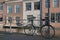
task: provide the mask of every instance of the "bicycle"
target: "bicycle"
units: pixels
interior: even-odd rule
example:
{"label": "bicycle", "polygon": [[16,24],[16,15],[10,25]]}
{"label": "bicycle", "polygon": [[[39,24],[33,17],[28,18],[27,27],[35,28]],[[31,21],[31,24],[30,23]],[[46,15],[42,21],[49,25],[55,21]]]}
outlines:
{"label": "bicycle", "polygon": [[45,25],[42,25],[41,29],[40,27],[41,35],[41,36],[47,39],[51,39],[52,38],[55,36],[55,28],[51,25],[49,23],[48,17],[45,17]]}
{"label": "bicycle", "polygon": [[35,33],[35,26],[33,24],[33,20],[36,18],[34,17],[30,18],[29,17],[30,24],[27,24],[24,29],[25,34],[27,34],[34,35]]}
{"label": "bicycle", "polygon": [[[46,20],[46,24],[44,26],[43,24],[41,28],[40,26],[38,30],[37,30],[41,35],[43,37],[47,39],[50,39],[54,37],[55,35],[55,28],[49,24],[48,23],[48,17],[46,17],[45,22]],[[33,24],[33,19],[29,21],[31,21],[31,24],[27,25],[24,29],[25,34],[28,34],[34,35],[35,33],[35,26]],[[29,27],[30,27],[30,29],[26,28]],[[27,29],[29,30],[26,30]],[[27,33],[27,32],[28,32],[29,33]],[[50,32],[51,32],[51,33],[50,34]]]}

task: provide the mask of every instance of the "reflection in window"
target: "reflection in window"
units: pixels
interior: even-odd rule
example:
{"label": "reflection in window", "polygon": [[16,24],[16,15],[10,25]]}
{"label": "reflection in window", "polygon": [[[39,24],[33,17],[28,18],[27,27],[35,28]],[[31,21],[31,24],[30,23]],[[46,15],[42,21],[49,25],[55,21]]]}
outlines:
{"label": "reflection in window", "polygon": [[54,4],[54,7],[59,7],[59,0],[53,0]]}
{"label": "reflection in window", "polygon": [[57,13],[56,16],[56,21],[59,22],[60,22],[60,13]]}
{"label": "reflection in window", "polygon": [[26,3],[26,10],[31,10],[31,3]]}
{"label": "reflection in window", "polygon": [[20,17],[16,17],[16,22],[18,23],[20,21]]}
{"label": "reflection in window", "polygon": [[0,17],[0,21],[3,21],[3,17]]}
{"label": "reflection in window", "polygon": [[0,3],[0,10],[3,10],[3,3]]}
{"label": "reflection in window", "polygon": [[51,22],[55,22],[55,14],[53,13],[51,13]]}
{"label": "reflection in window", "polygon": [[17,26],[21,26],[20,17],[16,17],[16,24]]}
{"label": "reflection in window", "polygon": [[16,13],[20,13],[20,5],[15,5]]}
{"label": "reflection in window", "polygon": [[48,8],[48,0],[45,0],[45,7]]}
{"label": "reflection in window", "polygon": [[34,9],[36,10],[40,10],[40,2],[34,2]]}
{"label": "reflection in window", "polygon": [[8,11],[7,9],[8,13],[12,13],[12,6],[8,6]]}
{"label": "reflection in window", "polygon": [[[45,0],[45,7],[48,8],[49,7],[50,9],[50,0]],[[48,4],[49,4],[49,5],[48,6]]]}

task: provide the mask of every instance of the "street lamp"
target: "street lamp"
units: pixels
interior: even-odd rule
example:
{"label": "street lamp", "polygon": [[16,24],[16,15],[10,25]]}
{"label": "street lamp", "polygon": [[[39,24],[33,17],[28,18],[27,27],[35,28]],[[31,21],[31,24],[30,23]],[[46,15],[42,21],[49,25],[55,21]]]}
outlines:
{"label": "street lamp", "polygon": [[11,27],[12,22],[12,18],[10,17],[7,19],[10,24],[10,33],[12,33],[12,25]]}
{"label": "street lamp", "polygon": [[[40,27],[42,27],[42,0],[40,0]],[[41,30],[40,29],[40,31],[41,31]]]}
{"label": "street lamp", "polygon": [[50,15],[49,17],[50,13],[50,0],[48,0],[48,21],[50,25],[50,21],[49,19]]}
{"label": "street lamp", "polygon": [[[49,26],[50,24],[50,19],[49,18],[50,18],[49,14],[50,16],[50,0],[48,0],[48,24]],[[50,40],[50,27],[48,26],[49,34],[48,38],[49,36],[49,40]]]}

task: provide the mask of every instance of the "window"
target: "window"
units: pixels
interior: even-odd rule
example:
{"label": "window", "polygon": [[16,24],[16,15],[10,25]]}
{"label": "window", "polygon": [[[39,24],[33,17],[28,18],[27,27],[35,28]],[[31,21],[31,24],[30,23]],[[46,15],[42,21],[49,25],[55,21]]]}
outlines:
{"label": "window", "polygon": [[40,2],[34,2],[34,10],[40,10]]}
{"label": "window", "polygon": [[31,3],[26,3],[26,10],[31,10]]}
{"label": "window", "polygon": [[16,24],[17,26],[21,26],[20,17],[16,17]]}
{"label": "window", "polygon": [[0,3],[0,10],[3,10],[3,5],[4,4]]}
{"label": "window", "polygon": [[[45,0],[45,7],[48,8],[49,7],[50,9],[50,0]],[[49,2],[49,6],[48,4]]]}
{"label": "window", "polygon": [[45,7],[48,8],[48,0],[45,0]]}
{"label": "window", "polygon": [[0,21],[3,21],[3,17],[0,17]]}
{"label": "window", "polygon": [[27,15],[27,19],[29,23],[30,21],[33,16],[34,15]]}
{"label": "window", "polygon": [[59,0],[53,0],[54,4],[54,7],[59,7]]}
{"label": "window", "polygon": [[16,22],[18,23],[20,21],[20,17],[16,17]]}
{"label": "window", "polygon": [[51,22],[55,22],[55,13],[51,13]]}
{"label": "window", "polygon": [[12,1],[16,1],[14,0],[9,0]]}
{"label": "window", "polygon": [[20,5],[15,5],[15,10],[16,8],[15,12],[17,13],[20,13]]}
{"label": "window", "polygon": [[56,21],[59,22],[60,22],[60,13],[56,13]]}
{"label": "window", "polygon": [[55,22],[55,21],[60,23],[60,13],[56,13],[55,15],[55,13],[51,13],[51,22]]}
{"label": "window", "polygon": [[8,6],[7,9],[8,13],[12,13],[12,6]]}
{"label": "window", "polygon": [[8,17],[8,22],[11,23],[12,23],[12,17]]}

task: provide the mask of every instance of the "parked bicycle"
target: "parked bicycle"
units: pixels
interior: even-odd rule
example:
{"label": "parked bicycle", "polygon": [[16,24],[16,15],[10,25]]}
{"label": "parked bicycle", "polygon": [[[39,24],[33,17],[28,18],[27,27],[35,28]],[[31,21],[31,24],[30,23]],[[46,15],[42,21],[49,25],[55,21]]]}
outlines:
{"label": "parked bicycle", "polygon": [[[41,36],[47,39],[50,39],[54,37],[55,35],[55,28],[53,26],[48,23],[48,17],[46,17],[45,20],[45,25],[41,25],[43,26],[38,28],[40,29],[36,30],[39,31],[37,32],[41,34]],[[26,27],[24,29],[25,34],[29,34],[34,35],[35,33],[35,26],[33,24],[33,20],[34,22],[33,18],[34,20],[33,16],[30,21],[31,21],[31,24],[26,25]]]}
{"label": "parked bicycle", "polygon": [[35,26],[33,24],[33,20],[36,18],[34,17],[30,18],[29,18],[28,22],[29,21],[31,22],[25,26],[24,30],[25,34],[27,34],[34,35],[35,33]]}
{"label": "parked bicycle", "polygon": [[40,28],[42,37],[47,38],[45,39],[50,39],[54,37],[55,35],[55,28],[51,25],[49,23],[48,17],[49,16],[45,17],[45,24],[41,26],[43,27]]}

